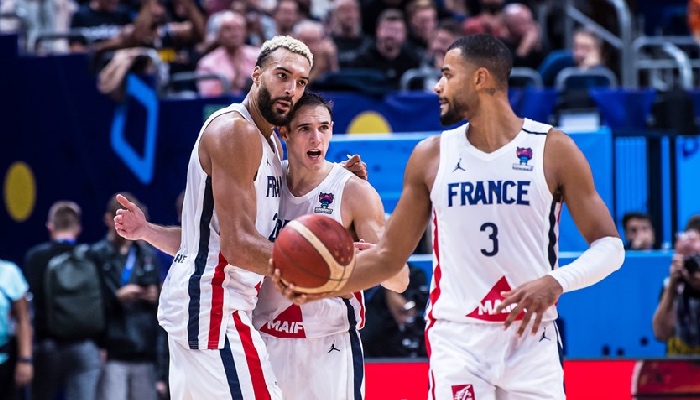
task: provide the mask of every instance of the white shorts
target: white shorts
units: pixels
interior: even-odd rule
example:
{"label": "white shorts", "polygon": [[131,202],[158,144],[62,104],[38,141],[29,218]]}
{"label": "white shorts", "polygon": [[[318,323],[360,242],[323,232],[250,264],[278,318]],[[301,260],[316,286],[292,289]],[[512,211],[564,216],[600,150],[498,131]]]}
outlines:
{"label": "white shorts", "polygon": [[427,343],[430,351],[429,400],[527,400],[565,399],[564,389],[561,340],[554,322],[543,323],[536,335],[524,334],[522,338],[517,338],[518,320],[505,331],[502,324],[477,324],[436,321],[434,325],[427,329]]}
{"label": "white shorts", "polygon": [[352,331],[319,338],[277,338],[264,334],[262,335],[267,347],[271,362],[284,396],[284,400],[361,400],[364,395],[364,367],[362,351],[358,331]]}
{"label": "white shorts", "polygon": [[226,332],[225,348],[219,349],[191,349],[169,338],[170,365],[169,370],[169,381],[172,400],[232,399],[237,400],[283,400],[282,393],[276,382],[266,349],[259,333],[253,327],[248,313],[235,311]]}

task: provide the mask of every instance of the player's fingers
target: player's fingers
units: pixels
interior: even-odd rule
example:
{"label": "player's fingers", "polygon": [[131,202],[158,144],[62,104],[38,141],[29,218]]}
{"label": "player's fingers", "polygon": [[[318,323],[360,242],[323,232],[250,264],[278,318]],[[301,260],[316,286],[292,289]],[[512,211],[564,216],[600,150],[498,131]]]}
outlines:
{"label": "player's fingers", "polygon": [[540,313],[536,313],[536,316],[534,322],[532,326],[532,334],[535,335],[538,331],[543,318],[544,313],[542,312],[538,312]]}
{"label": "player's fingers", "polygon": [[359,154],[356,154],[351,156],[346,161],[346,165],[351,166],[361,161]]}
{"label": "player's fingers", "polygon": [[[507,317],[504,323],[506,329],[507,328],[514,322],[520,313],[524,310],[525,306],[523,303],[518,303],[510,312]],[[498,314],[499,313],[498,309],[496,309],[493,313]]]}
{"label": "player's fingers", "polygon": [[[495,309],[494,313],[499,313],[503,311],[507,307],[514,303],[519,302],[521,296],[519,292],[517,291],[501,292],[504,299]],[[508,293],[508,295],[503,295],[503,293]]]}
{"label": "player's fingers", "polygon": [[520,325],[517,331],[517,336],[521,338],[529,324],[532,317],[532,311],[528,310],[526,310]]}
{"label": "player's fingers", "polygon": [[122,206],[128,210],[133,210],[134,207],[135,209],[135,204],[128,200],[127,198],[120,194],[117,194],[116,197],[117,200],[120,204]]}

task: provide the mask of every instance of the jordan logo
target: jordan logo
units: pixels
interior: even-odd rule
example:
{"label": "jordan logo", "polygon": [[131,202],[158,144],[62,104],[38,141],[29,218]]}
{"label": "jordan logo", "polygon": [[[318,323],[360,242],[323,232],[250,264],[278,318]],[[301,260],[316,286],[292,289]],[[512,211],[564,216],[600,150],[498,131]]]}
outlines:
{"label": "jordan logo", "polygon": [[547,337],[546,336],[546,328],[547,327],[543,328],[543,332],[541,337],[538,342],[541,342],[546,339],[546,340],[551,341],[551,339]]}
{"label": "jordan logo", "polygon": [[328,352],[329,353],[333,352],[331,351],[336,351],[340,352],[340,350],[339,349],[335,347],[334,343],[333,342]]}
{"label": "jordan logo", "polygon": [[458,170],[465,171],[465,169],[460,165],[461,163],[461,157],[460,157],[457,163],[452,172],[454,172]]}

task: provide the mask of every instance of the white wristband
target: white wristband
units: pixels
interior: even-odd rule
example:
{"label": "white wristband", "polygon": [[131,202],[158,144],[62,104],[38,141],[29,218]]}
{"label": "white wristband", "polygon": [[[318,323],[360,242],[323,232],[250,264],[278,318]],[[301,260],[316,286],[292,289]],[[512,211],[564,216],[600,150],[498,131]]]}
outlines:
{"label": "white wristband", "polygon": [[588,249],[584,252],[575,260],[569,264],[552,271],[549,274],[561,285],[565,292],[581,289],[592,285],[598,282],[620,268],[625,258],[625,253],[623,244],[620,238],[614,237],[604,237],[593,242]]}

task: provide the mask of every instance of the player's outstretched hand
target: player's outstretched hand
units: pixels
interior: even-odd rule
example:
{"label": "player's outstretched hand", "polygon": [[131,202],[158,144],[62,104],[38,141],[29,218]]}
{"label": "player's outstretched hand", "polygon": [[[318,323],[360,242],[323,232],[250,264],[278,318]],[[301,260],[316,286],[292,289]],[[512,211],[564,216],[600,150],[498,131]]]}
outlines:
{"label": "player's outstretched hand", "polygon": [[121,194],[117,194],[116,198],[120,205],[125,208],[117,210],[116,215],[114,218],[115,229],[118,234],[128,240],[138,240],[143,239],[147,228],[147,223],[146,218],[142,210],[134,203],[130,201]]}
{"label": "player's outstretched hand", "polygon": [[298,292],[293,284],[286,284],[282,280],[280,270],[275,268],[271,259],[270,261],[270,265],[274,272],[271,276],[271,279],[275,286],[275,287],[280,293],[294,304],[299,306],[309,302],[336,296],[330,292],[314,294]]}
{"label": "player's outstretched hand", "polygon": [[365,162],[362,161],[359,154],[353,155],[348,155],[348,160],[339,162],[342,166],[363,180],[367,180],[368,176],[367,166]]}
{"label": "player's outstretched hand", "polygon": [[545,311],[556,303],[563,290],[560,284],[551,276],[546,275],[538,279],[528,282],[510,291],[505,291],[500,294],[505,298],[495,309],[494,314],[498,314],[511,305],[515,305],[510,312],[505,322],[505,328],[509,327],[521,313],[525,313],[517,333],[519,337],[522,336],[534,315],[535,317],[531,330],[532,335],[537,333]]}

